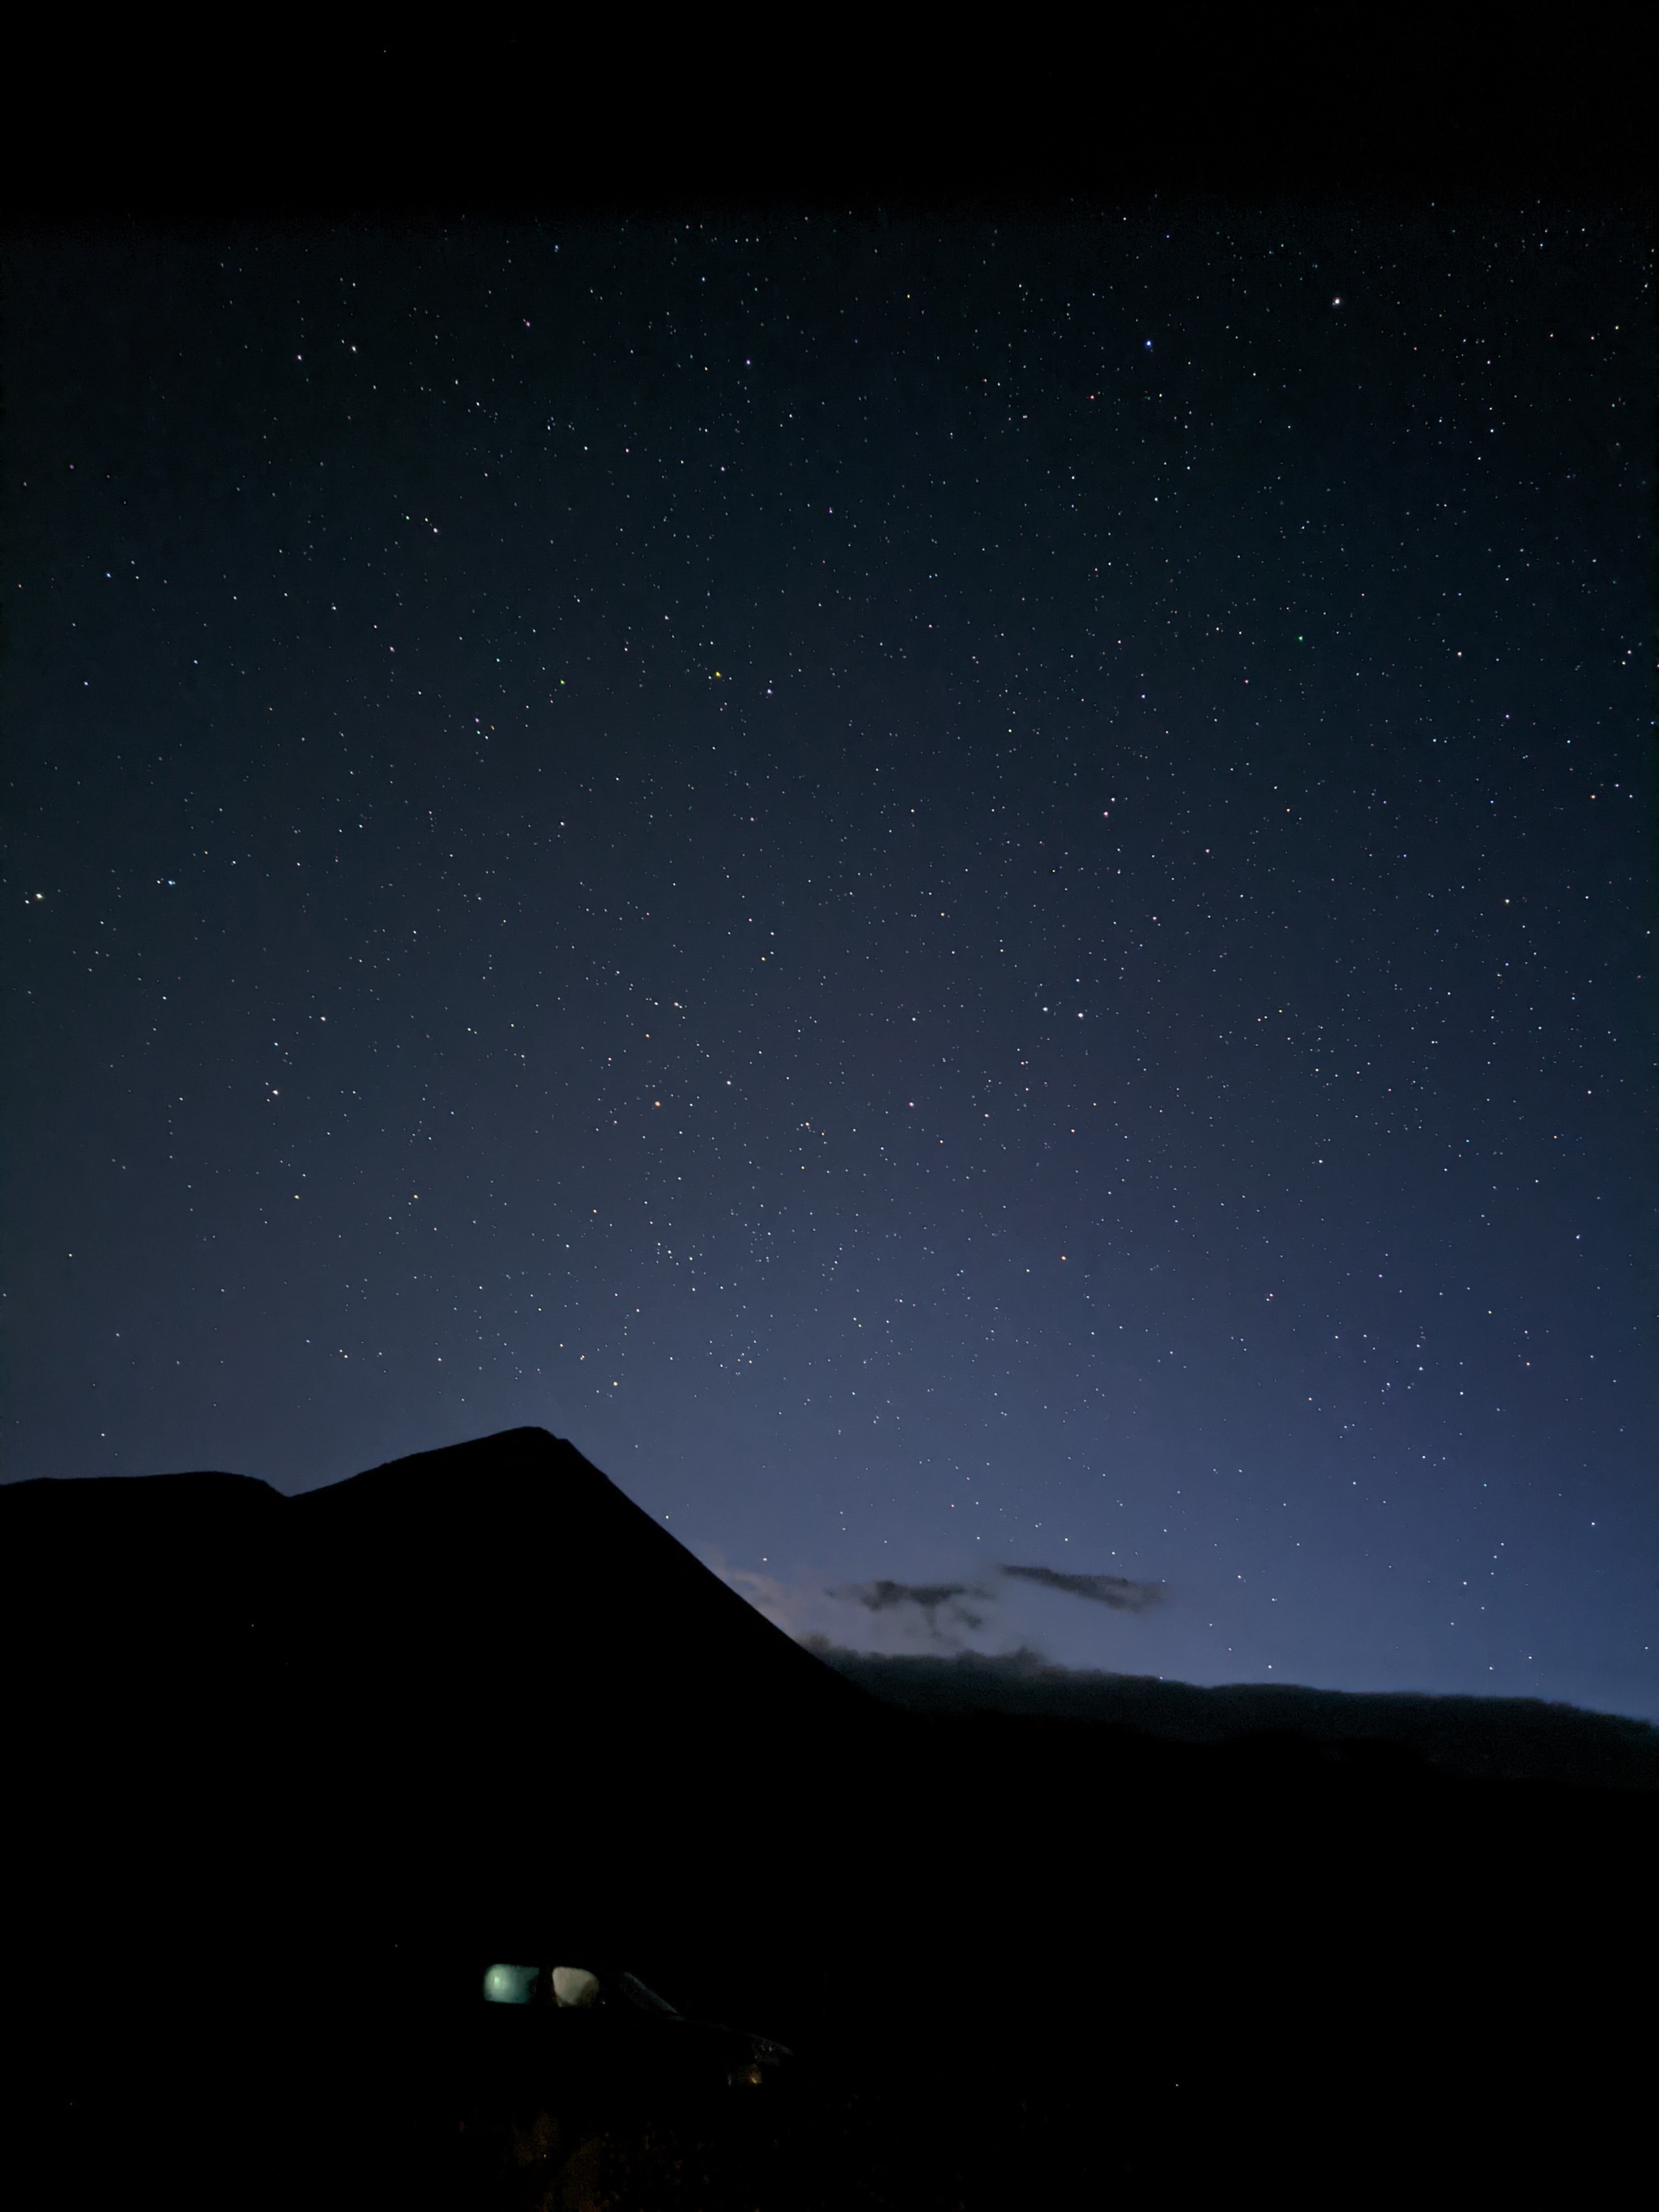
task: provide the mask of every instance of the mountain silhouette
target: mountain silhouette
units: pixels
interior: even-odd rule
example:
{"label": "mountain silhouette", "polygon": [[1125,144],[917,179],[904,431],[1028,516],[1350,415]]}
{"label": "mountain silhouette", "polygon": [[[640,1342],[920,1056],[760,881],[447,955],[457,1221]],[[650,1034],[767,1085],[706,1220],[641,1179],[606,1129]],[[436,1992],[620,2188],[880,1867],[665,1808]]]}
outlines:
{"label": "mountain silhouette", "polygon": [[122,1914],[131,1894],[232,1927],[243,1909],[339,1921],[392,1936],[412,1911],[427,1929],[453,1911],[526,1942],[550,1914],[597,1923],[625,1896],[630,1919],[684,1917],[681,1891],[694,1882],[703,1911],[763,1837],[813,1802],[822,1821],[844,1800],[848,1732],[882,1733],[872,1704],[763,1619],[566,1443],[528,1429],[414,1456],[295,1498],[229,1474],[19,1484],[0,1491],[0,1590],[6,1678],[19,1711],[38,1880],[71,1880]]}
{"label": "mountain silhouette", "polygon": [[999,1655],[875,1655],[844,1650],[814,1638],[808,1647],[860,1686],[916,1713],[976,1711],[1091,1721],[1171,1742],[1214,1745],[1273,1738],[1301,1741],[1334,1759],[1364,1757],[1374,1751],[1415,1755],[1442,1772],[1465,1778],[1551,1782],[1659,1792],[1659,1730],[1648,1722],[1528,1698],[1389,1692],[1344,1692],[1273,1683],[1200,1686],[1162,1679],[1057,1667],[1029,1650]]}
{"label": "mountain silhouette", "polygon": [[[975,1668],[833,1668],[769,1625],[564,1441],[523,1429],[403,1460],[293,1498],[234,1474],[16,1484],[0,1490],[0,1652],[8,1697],[4,2004],[14,2202],[101,2202],[161,2176],[172,2202],[577,2203],[576,2181],[534,2179],[511,2146],[562,2140],[544,2062],[478,1996],[490,1961],[631,1965],[684,2009],[764,2029],[802,2052],[806,2101],[760,2166],[678,2151],[629,2201],[720,2205],[732,2203],[979,2205],[1153,2186],[1176,2171],[1206,2189],[1254,2171],[1355,2180],[1341,2160],[1491,2179],[1497,2145],[1527,2142],[1526,2172],[1582,2179],[1640,2105],[1646,2049],[1626,1999],[1652,1970],[1656,1792],[1490,1778],[1437,1768],[1407,1741],[1337,1741],[1328,1714],[1293,1698],[1234,1702],[1224,1727],[1158,1719],[1152,1692],[1079,1692]],[[495,2143],[464,2186],[455,2160]]]}

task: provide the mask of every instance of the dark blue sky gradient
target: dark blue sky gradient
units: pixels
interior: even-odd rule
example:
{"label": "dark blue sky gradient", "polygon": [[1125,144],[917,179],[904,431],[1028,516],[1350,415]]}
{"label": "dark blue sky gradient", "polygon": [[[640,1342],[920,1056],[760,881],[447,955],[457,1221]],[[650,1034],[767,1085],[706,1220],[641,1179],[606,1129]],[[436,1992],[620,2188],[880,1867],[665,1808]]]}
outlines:
{"label": "dark blue sky gradient", "polygon": [[823,1589],[874,1577],[971,1579],[998,1560],[1164,1582],[1166,1601],[1133,1617],[1040,1590],[986,1632],[1088,1662],[1188,1677],[1543,1693],[1656,1716],[1650,552],[1652,340],[1644,241],[1612,217],[1522,205],[1364,216],[1179,206],[1043,222],[703,223],[39,240],[10,250],[5,333],[9,965],[4,1470],[9,1477],[225,1466],[299,1490],[392,1455],[526,1421],[565,1434],[703,1555],[767,1578],[775,1612],[854,1637],[878,1621]]}

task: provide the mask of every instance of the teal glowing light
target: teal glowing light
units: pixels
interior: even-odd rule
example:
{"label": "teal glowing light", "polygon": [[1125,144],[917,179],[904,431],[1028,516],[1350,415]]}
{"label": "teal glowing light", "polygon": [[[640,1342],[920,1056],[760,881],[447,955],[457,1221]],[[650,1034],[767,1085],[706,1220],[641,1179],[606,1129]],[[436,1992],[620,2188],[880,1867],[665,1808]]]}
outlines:
{"label": "teal glowing light", "polygon": [[483,1978],[483,1996],[487,2002],[523,2005],[531,2002],[541,1971],[536,1966],[495,1964],[488,1969]]}

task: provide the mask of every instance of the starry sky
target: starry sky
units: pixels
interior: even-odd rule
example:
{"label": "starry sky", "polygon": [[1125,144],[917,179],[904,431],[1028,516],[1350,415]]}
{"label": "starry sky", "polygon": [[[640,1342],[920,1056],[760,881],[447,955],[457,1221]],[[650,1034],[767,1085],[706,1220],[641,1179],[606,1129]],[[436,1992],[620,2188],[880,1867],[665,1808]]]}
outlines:
{"label": "starry sky", "polygon": [[1211,202],[991,216],[96,229],[13,240],[5,266],[5,1475],[224,1467],[300,1491],[399,1454],[529,1422],[568,1437],[687,1543],[791,1626],[900,1649],[965,1642],[1186,1679],[1534,1693],[1656,1716],[1650,547],[1653,347],[1646,242],[1616,213],[1520,198],[1512,206],[1263,210]]}

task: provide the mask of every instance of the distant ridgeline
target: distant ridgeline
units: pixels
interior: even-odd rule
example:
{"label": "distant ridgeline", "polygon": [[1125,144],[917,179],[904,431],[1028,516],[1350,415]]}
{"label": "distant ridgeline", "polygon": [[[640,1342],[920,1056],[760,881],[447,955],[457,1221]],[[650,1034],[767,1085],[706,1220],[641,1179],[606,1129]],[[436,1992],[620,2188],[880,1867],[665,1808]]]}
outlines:
{"label": "distant ridgeline", "polygon": [[1351,1693],[1276,1684],[1203,1687],[1151,1677],[1070,1670],[1024,1650],[1012,1655],[895,1656],[860,1654],[809,1638],[809,1647],[854,1683],[897,1706],[919,1713],[989,1712],[1078,1721],[1133,1729],[1166,1741],[1212,1745],[1271,1736],[1291,1736],[1320,1745],[1389,1745],[1410,1751],[1439,1771],[1470,1778],[1554,1782],[1659,1791],[1659,1730],[1646,1722],[1534,1699],[1389,1692]]}
{"label": "distant ridgeline", "polygon": [[[0,1973],[0,2203],[103,2205],[112,2187],[180,2208],[552,2203],[540,2152],[572,2118],[540,2031],[628,2034],[635,2012],[484,2002],[492,1961],[617,1966],[693,2019],[759,2030],[801,2057],[797,2122],[750,2129],[725,2190],[696,2179],[605,2200],[712,2212],[902,2203],[917,2212],[1158,2195],[1219,2201],[1254,2172],[1297,2202],[1348,2201],[1355,2161],[1395,2160],[1395,2193],[1492,2197],[1495,2146],[1515,2152],[1516,2202],[1554,2197],[1613,2203],[1648,2154],[1653,2050],[1642,2006],[1659,1974],[1659,1741],[1646,1725],[1527,1701],[1357,1696],[1271,1686],[1212,1689],[1051,1668],[1036,1657],[879,1658],[801,1648],[696,1559],[567,1443],[523,1429],[404,1460],[295,1497],[228,1474],[0,1486],[0,1675],[7,1692],[4,1972]],[[439,2184],[471,2142],[516,2146],[495,2195]],[[746,2180],[750,2149],[775,2138],[794,2162],[775,2188]],[[625,2069],[614,2091],[637,2135],[657,2114]],[[684,2173],[713,2172],[695,2138]]]}

